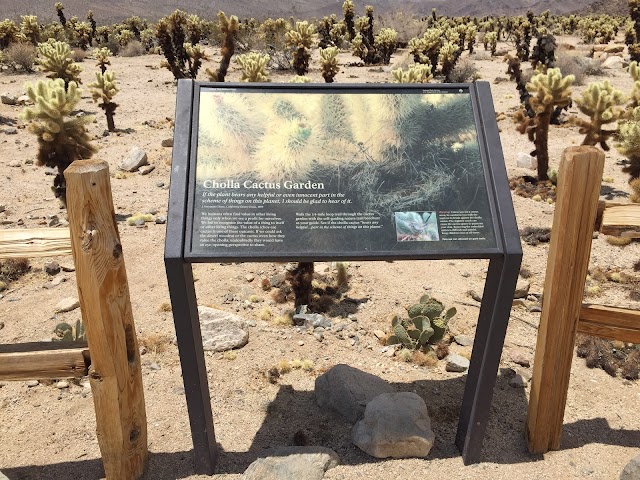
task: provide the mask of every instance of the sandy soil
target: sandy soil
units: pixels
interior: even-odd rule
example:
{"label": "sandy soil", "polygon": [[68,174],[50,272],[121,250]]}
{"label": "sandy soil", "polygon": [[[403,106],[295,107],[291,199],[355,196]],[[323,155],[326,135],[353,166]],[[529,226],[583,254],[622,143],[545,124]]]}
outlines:
{"label": "sandy soil", "polygon": [[[420,367],[383,356],[373,330],[387,330],[389,313],[399,312],[426,291],[459,310],[451,324],[452,332],[473,335],[478,313],[477,303],[468,296],[468,290],[482,291],[487,261],[353,262],[349,265],[350,294],[364,300],[351,310],[355,319],[332,318],[335,324],[342,321],[360,338],[356,345],[329,333],[321,344],[308,334],[260,321],[260,310],[272,300],[260,288],[260,279],[284,270],[283,264],[194,265],[197,293],[201,304],[217,305],[255,320],[248,345],[238,351],[236,360],[225,360],[221,354],[206,354],[217,439],[223,449],[216,479],[236,479],[266,446],[291,445],[294,432],[302,429],[311,444],[334,448],[344,463],[326,474],[325,479],[385,479],[428,476],[455,479],[615,478],[640,447],[639,385],[586,367],[582,359],[574,358],[565,417],[562,449],[543,455],[529,455],[524,437],[529,388],[513,388],[504,374],[498,378],[481,464],[465,467],[453,442],[466,375],[446,372],[443,362],[434,367]],[[190,432],[171,313],[160,309],[169,300],[163,264],[164,225],[149,224],[141,229],[119,222],[139,340],[160,347],[158,352],[151,348],[142,356],[150,457],[148,479],[196,479],[192,465]],[[31,389],[23,382],[1,382],[0,387],[0,469],[11,479],[97,479],[103,477],[91,396],[80,383],[61,390],[45,383]],[[171,138],[176,88],[169,70],[159,68],[159,55],[111,59],[120,84],[116,126],[130,132],[102,136],[106,126],[103,113],[92,101],[85,86],[81,108],[97,117],[89,128],[100,150],[96,156],[109,162],[113,177],[122,158],[134,144],[144,148],[156,170],[146,176],[131,174],[111,180],[117,215],[154,210],[166,215],[171,149],[161,147],[161,140]],[[437,440],[428,458],[388,461],[372,459],[350,443],[350,424],[317,408],[313,397],[314,377],[337,363],[345,363],[385,378],[401,391],[415,391],[426,400]],[[44,169],[24,162],[36,158],[37,142],[27,130],[19,128],[17,135],[0,135],[0,204],[7,206],[0,219],[14,221],[1,228],[34,228],[47,223],[50,215],[65,216],[49,190],[53,177],[44,175]],[[54,326],[61,321],[76,322],[80,310],[54,316],[54,306],[65,297],[78,295],[74,273],[60,273],[67,280],[51,290],[42,287],[52,280],[42,269],[46,259],[35,259],[32,271],[0,296],[0,343],[50,340]],[[517,108],[518,98],[513,81],[494,83],[496,77],[507,77],[501,57],[492,59],[481,50],[471,57],[492,90],[496,111],[508,114],[499,124],[509,177],[532,173],[516,167],[516,153],[532,151],[532,144],[515,130],[509,114]],[[509,360],[515,351],[533,360],[539,314],[514,306],[500,367],[532,371],[515,365]],[[640,255],[640,242],[623,248],[610,246],[601,235],[593,241],[591,266],[614,267],[629,273]],[[554,206],[513,196],[519,226],[551,226]],[[524,265],[532,272],[531,293],[542,293],[548,245],[524,246]],[[266,382],[263,372],[280,359],[310,358],[316,371],[287,373],[276,385]],[[552,167],[557,165],[563,148],[583,141],[575,126],[552,127],[549,144]],[[389,82],[389,67],[342,67],[338,82]],[[612,180],[605,184],[622,193],[630,190],[617,162],[622,157],[613,150],[608,152],[604,175]],[[628,299],[628,289],[607,283],[598,303],[639,308],[640,304]],[[0,73],[0,91],[22,95],[24,82],[42,78],[43,74],[23,75]],[[630,92],[631,77],[622,69],[586,81],[610,79],[617,88]],[[21,128],[20,107],[0,105],[0,116],[15,119]],[[94,61],[86,59],[82,78],[85,85],[93,79]],[[585,55],[588,48],[573,38],[560,38],[557,42],[578,45],[574,54]],[[318,273],[328,278],[334,274],[330,265],[317,265]],[[395,66],[407,61],[406,52],[399,51],[391,59]],[[311,78],[322,82],[317,61],[312,63]],[[245,301],[254,294],[264,301],[255,305]],[[347,64],[356,59],[343,52],[340,63]],[[276,314],[292,306],[271,304]],[[229,80],[240,79],[233,64]],[[23,162],[19,169],[8,165],[15,159]],[[206,66],[215,67],[219,57],[213,56]],[[451,347],[467,354],[470,347]],[[70,265],[71,256],[56,260]],[[274,81],[287,78],[276,73]]]}

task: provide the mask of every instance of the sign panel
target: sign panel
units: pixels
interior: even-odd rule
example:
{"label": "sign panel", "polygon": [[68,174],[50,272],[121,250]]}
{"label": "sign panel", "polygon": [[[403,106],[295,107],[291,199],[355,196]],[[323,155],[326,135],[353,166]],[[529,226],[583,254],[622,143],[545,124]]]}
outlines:
{"label": "sign panel", "polygon": [[191,165],[195,165],[192,184],[190,256],[215,257],[328,257],[337,255],[354,258],[388,256],[413,258],[436,253],[496,249],[495,227],[470,88],[338,89],[234,88],[204,86],[196,90],[194,138]]}

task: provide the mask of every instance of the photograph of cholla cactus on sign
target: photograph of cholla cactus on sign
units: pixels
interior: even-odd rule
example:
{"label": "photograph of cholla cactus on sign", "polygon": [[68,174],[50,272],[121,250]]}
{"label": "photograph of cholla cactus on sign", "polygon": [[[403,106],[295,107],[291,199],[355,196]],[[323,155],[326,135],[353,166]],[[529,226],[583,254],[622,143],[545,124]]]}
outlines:
{"label": "photograph of cholla cactus on sign", "polygon": [[194,216],[191,250],[193,254],[232,256],[245,254],[266,255],[317,255],[352,254],[357,257],[387,254],[405,256],[446,251],[477,250],[495,247],[492,219],[470,93],[467,89],[390,91],[290,91],[202,88],[199,99]]}

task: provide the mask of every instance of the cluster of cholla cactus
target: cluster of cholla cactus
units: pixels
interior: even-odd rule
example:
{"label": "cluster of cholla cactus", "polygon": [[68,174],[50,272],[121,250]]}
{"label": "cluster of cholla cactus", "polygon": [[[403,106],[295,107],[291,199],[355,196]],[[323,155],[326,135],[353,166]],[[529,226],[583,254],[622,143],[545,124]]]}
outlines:
{"label": "cluster of cholla cactus", "polygon": [[320,61],[321,65],[322,75],[326,83],[333,83],[335,75],[339,72],[339,68],[337,58],[338,51],[339,51],[337,47],[333,46],[334,47],[329,47],[320,49]]}
{"label": "cluster of cholla cactus", "polygon": [[110,71],[105,73],[95,72],[96,80],[88,85],[91,90],[93,100],[96,102],[100,101],[99,106],[104,110],[107,120],[108,130],[111,132],[115,131],[115,126],[114,119],[115,111],[118,105],[112,100],[118,90],[114,72]]}
{"label": "cluster of cholla cactus", "polygon": [[553,68],[556,60],[555,53],[557,46],[555,38],[545,27],[539,29],[537,33],[537,41],[530,56],[530,58],[533,69],[537,69],[539,68],[544,71],[549,68]]}
{"label": "cluster of cholla cactus", "polygon": [[221,10],[218,14],[219,27],[224,39],[221,51],[222,58],[219,67],[215,72],[209,69],[205,71],[208,76],[210,81],[219,82],[224,82],[232,56],[235,52],[236,44],[239,31],[239,22],[236,16],[227,17]]}
{"label": "cluster of cholla cactus", "polygon": [[444,305],[434,298],[424,295],[417,304],[413,305],[407,309],[408,318],[400,319],[395,315],[392,319],[392,334],[387,339],[387,345],[399,344],[409,350],[421,350],[426,351],[443,339],[448,327],[448,322],[457,312],[454,306],[445,311]]}
{"label": "cluster of cholla cactus", "polygon": [[33,45],[37,45],[39,43],[41,34],[41,30],[37,20],[37,17],[32,15],[26,15],[21,17],[20,32],[23,38],[27,41]]}
{"label": "cluster of cholla cactus", "polygon": [[401,68],[392,70],[393,79],[393,83],[427,83],[434,78],[431,72],[431,64],[411,64],[406,71]]}
{"label": "cluster of cholla cactus", "polygon": [[632,43],[629,43],[628,46],[629,53],[632,61],[640,61],[640,0],[628,0],[628,5],[629,5],[631,21],[633,22],[633,29],[634,35]]}
{"label": "cluster of cholla cactus", "polygon": [[6,19],[0,22],[0,49],[5,49],[12,43],[16,42],[19,38],[20,30],[18,26],[12,20]]}
{"label": "cluster of cholla cactus", "polygon": [[64,5],[60,2],[58,2],[54,5],[60,22],[63,28],[67,26],[67,21],[63,11],[64,9]]}
{"label": "cluster of cholla cactus", "polygon": [[513,118],[520,123],[519,132],[528,134],[528,138],[534,143],[535,148],[531,155],[536,156],[538,164],[538,181],[545,181],[549,179],[548,174],[549,159],[548,152],[548,135],[550,123],[554,110],[558,107],[566,107],[571,101],[571,86],[575,78],[573,75],[563,76],[558,68],[550,68],[547,72],[535,75],[526,86],[527,90],[531,95],[529,102],[533,116],[522,110]]}
{"label": "cluster of cholla cactus", "polygon": [[513,31],[513,37],[515,44],[517,57],[522,61],[528,61],[530,54],[530,45],[533,33],[531,22],[527,19],[521,18],[518,25]]}
{"label": "cluster of cholla cactus", "polygon": [[297,21],[294,28],[288,31],[285,37],[287,45],[294,50],[293,57],[293,66],[297,75],[304,76],[308,71],[311,55],[310,50],[317,39],[317,35],[315,25],[305,21]]}
{"label": "cluster of cholla cactus", "polygon": [[36,61],[40,70],[48,73],[47,77],[54,79],[58,78],[63,80],[66,90],[71,82],[81,83],[79,76],[82,68],[72,60],[72,52],[68,44],[64,42],[55,41],[50,43],[42,43],[37,46],[38,57]]}
{"label": "cluster of cholla cactus", "polygon": [[498,33],[493,31],[486,32],[483,38],[484,50],[490,50],[492,56],[494,56],[496,53],[498,37]]}
{"label": "cluster of cholla cactus", "polygon": [[468,46],[472,51],[477,33],[477,27],[472,23],[465,23],[465,19],[449,22],[443,17],[439,17],[438,21],[425,31],[422,36],[410,39],[408,43],[409,50],[416,63],[427,64],[431,65],[433,75],[440,74],[444,77],[444,82],[450,82],[453,70],[463,51]]}
{"label": "cluster of cholla cactus", "polygon": [[207,59],[203,49],[198,45],[187,42],[187,16],[185,12],[177,10],[171,14],[160,19],[156,28],[156,32],[161,50],[165,57],[165,61],[161,64],[171,71],[176,80],[183,78],[190,78],[195,79],[203,61]]}
{"label": "cluster of cholla cactus", "polygon": [[582,145],[599,145],[606,151],[610,150],[607,141],[616,134],[616,130],[608,130],[604,128],[606,125],[615,123],[621,118],[624,113],[624,104],[626,100],[623,92],[614,88],[607,79],[602,82],[596,82],[589,84],[581,96],[574,99],[580,111],[589,117],[589,121],[577,118],[572,119],[573,123],[577,124],[580,128],[579,132],[585,135]]}
{"label": "cluster of cholla cactus", "polygon": [[38,81],[35,85],[29,84],[25,86],[27,95],[34,104],[34,107],[25,109],[23,116],[29,122],[28,129],[37,136],[39,146],[37,164],[53,168],[57,168],[58,172],[54,179],[53,191],[56,197],[60,199],[66,206],[66,185],[63,172],[74,160],[90,158],[96,150],[90,142],[90,138],[86,131],[85,125],[92,121],[91,117],[84,116],[67,118],[75,108],[80,98],[80,91],[75,82],[70,82],[65,89],[65,82],[61,79]]}
{"label": "cluster of cholla cactus", "polygon": [[367,65],[380,63],[389,64],[391,56],[397,47],[397,32],[390,28],[384,28],[374,35],[374,11],[372,6],[366,6],[365,11],[365,16],[357,17],[355,24],[357,33],[351,41],[352,51],[354,55],[358,57]]}
{"label": "cluster of cholla cactus", "polygon": [[269,82],[268,73],[264,70],[270,59],[269,55],[253,52],[249,52],[251,53],[239,55],[236,59],[242,70],[241,82]]}

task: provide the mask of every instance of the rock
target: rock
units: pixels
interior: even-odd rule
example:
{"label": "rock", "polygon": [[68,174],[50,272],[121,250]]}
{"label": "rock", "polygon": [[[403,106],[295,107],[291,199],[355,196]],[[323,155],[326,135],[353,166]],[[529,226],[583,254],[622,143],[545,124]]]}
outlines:
{"label": "rock", "polygon": [[67,272],[75,272],[75,266],[72,264],[60,264],[60,267],[62,271]]}
{"label": "rock", "polygon": [[455,337],[454,335],[454,340],[458,345],[465,346],[472,346],[475,340],[471,337],[466,335],[456,335]]}
{"label": "rock", "polygon": [[333,450],[323,447],[309,446],[299,447],[284,447],[265,450],[259,453],[263,458],[258,458],[246,469],[241,479],[248,480],[321,480],[327,470],[340,464],[340,458]]}
{"label": "rock", "polygon": [[624,45],[606,45],[604,49],[604,52],[609,54],[616,53],[622,53],[624,50]]}
{"label": "rock", "polygon": [[33,103],[27,95],[22,95],[17,98],[17,104],[23,106],[28,104],[32,105]]}
{"label": "rock", "polygon": [[60,224],[60,220],[58,216],[54,215],[50,218],[48,225],[50,227],[54,227],[59,225]]}
{"label": "rock", "polygon": [[5,212],[6,210],[6,205],[0,205],[0,213]]}
{"label": "rock", "polygon": [[147,175],[153,171],[155,170],[155,165],[145,165],[141,167],[138,169],[140,175]]}
{"label": "rock", "polygon": [[19,132],[18,131],[17,129],[13,127],[9,127],[4,130],[4,133],[7,135],[15,135]]}
{"label": "rock", "polygon": [[155,223],[158,224],[166,224],[167,219],[166,216],[157,216],[155,219]]}
{"label": "rock", "polygon": [[68,312],[74,310],[80,306],[80,303],[78,299],[73,297],[69,297],[62,300],[58,303],[54,309],[54,313],[61,313]]}
{"label": "rock", "polygon": [[[20,160],[12,160],[8,165],[13,168],[18,168],[22,166]],[[5,132],[6,134],[6,131]]]}
{"label": "rock", "polygon": [[607,69],[619,69],[623,68],[624,64],[624,60],[620,57],[616,56],[611,56],[606,59],[602,64],[602,68]]}
{"label": "rock", "polygon": [[621,473],[619,480],[636,480],[640,479],[640,454],[628,462]]}
{"label": "rock", "polygon": [[53,276],[58,274],[61,270],[61,268],[57,261],[53,261],[45,263],[44,268],[45,272],[49,275]]}
{"label": "rock", "polygon": [[14,106],[18,104],[18,97],[15,95],[9,93],[5,93],[0,95],[0,101],[2,104]]}
{"label": "rock", "polygon": [[451,372],[465,372],[469,367],[470,363],[468,359],[457,354],[449,354],[446,358],[446,371]]}
{"label": "rock", "polygon": [[302,325],[308,328],[315,328],[320,327],[327,328],[331,328],[332,324],[330,320],[322,315],[316,313],[314,314],[293,314],[293,320],[295,325]]}
{"label": "rock", "polygon": [[419,395],[411,392],[385,393],[378,396],[368,403],[365,410],[364,418],[355,425],[352,431],[352,442],[368,454],[377,458],[399,458],[426,457],[433,446],[435,438],[425,402]]}
{"label": "rock", "polygon": [[482,302],[482,295],[478,294],[476,291],[472,290],[470,290],[469,292],[468,290],[468,295],[474,300],[478,302]]}
{"label": "rock", "polygon": [[387,338],[387,334],[384,331],[380,330],[375,330],[371,333],[379,340],[382,340]]}
{"label": "rock", "polygon": [[523,388],[527,386],[528,382],[522,375],[518,373],[509,380],[509,385],[516,388]]}
{"label": "rock", "polygon": [[529,312],[532,313],[540,313],[542,310],[541,306],[538,304],[536,304],[529,307]]}
{"label": "rock", "polygon": [[173,145],[173,138],[169,138],[161,141],[161,146],[164,147],[172,147]]}
{"label": "rock", "polygon": [[517,282],[516,288],[514,294],[514,299],[519,299],[523,298],[525,299],[527,298],[530,287],[530,282],[527,281],[523,279],[519,279]]}
{"label": "rock", "polygon": [[324,335],[320,332],[315,332],[313,335],[316,340],[320,342],[322,342],[324,339]]}
{"label": "rock", "polygon": [[210,351],[219,352],[242,347],[248,343],[249,335],[247,322],[240,316],[227,312],[199,305],[198,309],[200,320],[203,343],[204,350]]}
{"label": "rock", "polygon": [[274,274],[269,280],[272,287],[277,288],[281,287],[284,284],[285,280],[285,275],[283,274]]}
{"label": "rock", "polygon": [[161,366],[158,363],[154,362],[150,364],[149,365],[150,370],[157,371],[161,370]]}
{"label": "rock", "polygon": [[55,384],[56,388],[60,389],[64,389],[69,388],[69,383],[66,381],[60,381]]}
{"label": "rock", "polygon": [[124,171],[133,172],[139,169],[141,166],[148,165],[148,160],[146,152],[142,149],[140,147],[134,146],[120,164],[119,168]]}
{"label": "rock", "polygon": [[525,168],[533,170],[537,169],[537,159],[527,153],[523,152],[518,152],[517,157],[517,167]]}
{"label": "rock", "polygon": [[374,375],[362,371],[344,364],[338,364],[317,378],[315,382],[315,395],[317,404],[321,408],[326,408],[337,412],[350,422],[355,423],[363,416],[367,403],[382,393],[395,393],[394,388],[382,379]]}
{"label": "rock", "polygon": [[523,367],[528,368],[530,367],[530,361],[523,352],[519,350],[515,350],[515,351],[510,352],[509,357],[510,361],[514,363]]}
{"label": "rock", "polygon": [[255,277],[253,274],[248,274],[245,276],[245,280],[250,283],[254,281]]}
{"label": "rock", "polygon": [[512,302],[512,307],[521,307],[528,308],[528,304],[527,304],[525,299],[521,298],[517,298],[519,299],[514,299]]}
{"label": "rock", "polygon": [[39,385],[39,381],[37,380],[28,380],[26,383],[27,387],[31,388],[35,387]]}

